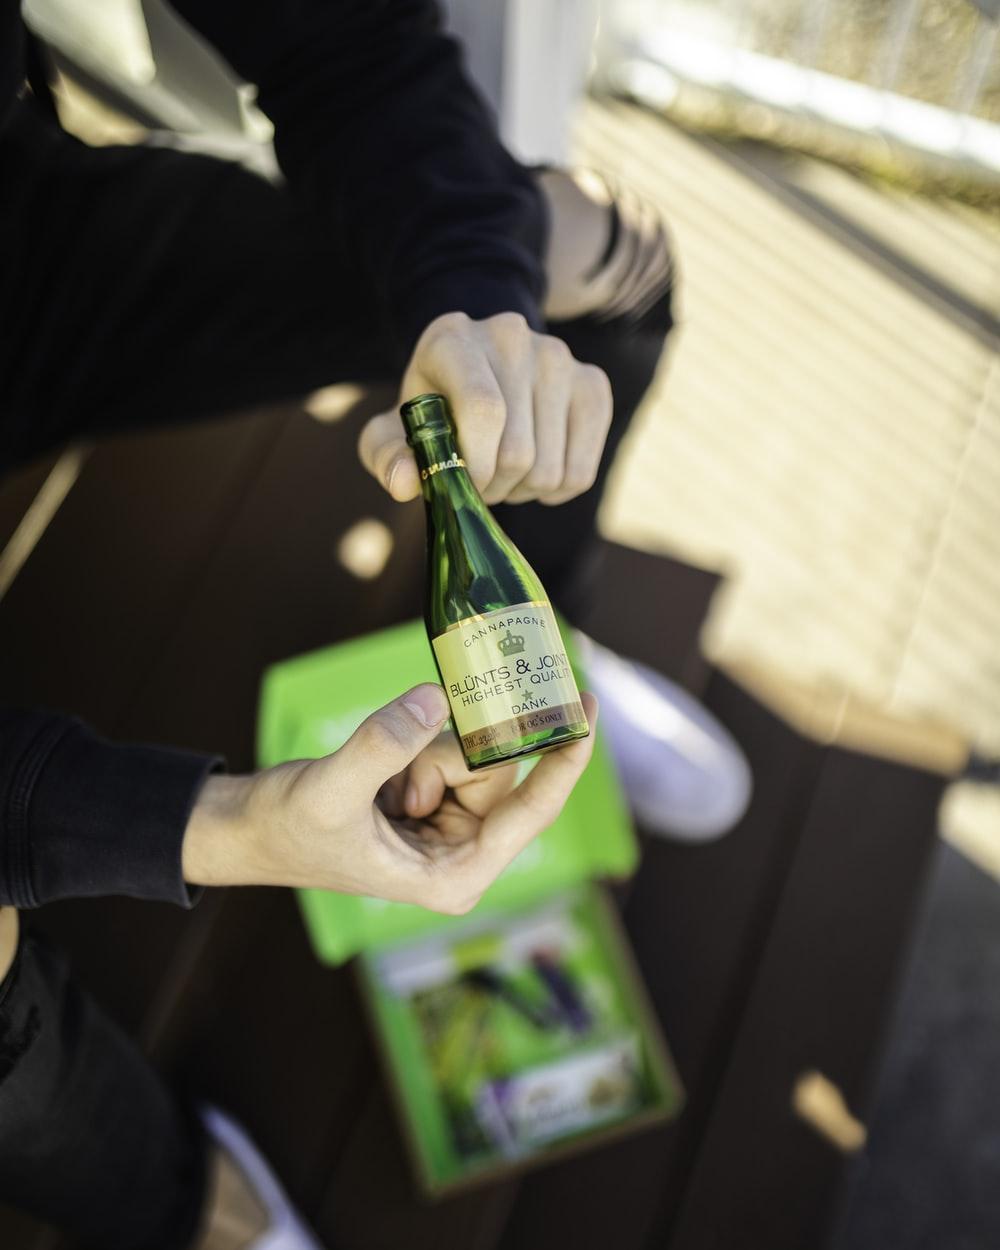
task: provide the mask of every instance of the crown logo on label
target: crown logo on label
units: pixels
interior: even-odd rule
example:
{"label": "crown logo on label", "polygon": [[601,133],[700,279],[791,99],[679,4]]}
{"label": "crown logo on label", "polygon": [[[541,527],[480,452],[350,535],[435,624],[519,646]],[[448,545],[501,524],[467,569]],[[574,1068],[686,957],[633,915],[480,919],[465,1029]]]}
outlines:
{"label": "crown logo on label", "polygon": [[505,636],[498,644],[499,649],[501,653],[505,657],[523,652],[525,644],[524,636],[518,635],[514,635],[508,630]]}

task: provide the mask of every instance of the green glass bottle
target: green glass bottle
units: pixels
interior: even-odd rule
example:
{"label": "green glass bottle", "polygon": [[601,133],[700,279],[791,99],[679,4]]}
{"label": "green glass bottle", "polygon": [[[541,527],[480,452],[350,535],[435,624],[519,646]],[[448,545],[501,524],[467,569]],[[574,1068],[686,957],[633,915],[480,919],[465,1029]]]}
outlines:
{"label": "green glass bottle", "polygon": [[469,769],[479,769],[535,755],[589,735],[589,727],[551,605],[536,574],[496,522],[470,478],[460,451],[446,398],[426,393],[402,405],[401,417],[420,472],[427,519],[428,562],[425,620],[437,667],[451,707],[453,724]]}

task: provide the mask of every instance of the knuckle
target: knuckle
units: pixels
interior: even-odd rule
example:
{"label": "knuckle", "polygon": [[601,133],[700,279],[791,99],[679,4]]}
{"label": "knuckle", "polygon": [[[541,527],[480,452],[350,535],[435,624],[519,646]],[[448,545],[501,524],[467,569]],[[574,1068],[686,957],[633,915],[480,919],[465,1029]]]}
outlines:
{"label": "knuckle", "polygon": [[582,375],[592,384],[597,387],[610,393],[610,381],[607,374],[604,369],[597,365],[589,362],[584,362],[579,365]]}
{"label": "knuckle", "polygon": [[547,335],[542,338],[538,345],[538,352],[541,364],[545,367],[553,370],[568,369],[573,360],[572,354],[566,343],[558,337]]}
{"label": "knuckle", "polygon": [[558,490],[563,484],[563,475],[561,467],[557,468],[548,467],[540,468],[536,465],[530,476],[529,484],[538,494],[545,495],[551,494]]}
{"label": "knuckle", "polygon": [[594,486],[597,476],[597,466],[591,468],[582,467],[567,474],[564,487],[575,495],[583,494]]}
{"label": "knuckle", "polygon": [[507,311],[496,314],[491,320],[499,332],[518,336],[526,334],[529,329],[527,321],[522,313],[514,311]]}
{"label": "knuckle", "polygon": [[498,459],[498,471],[505,475],[523,477],[531,470],[534,463],[535,451],[533,444],[525,440],[512,440],[502,445]]}
{"label": "knuckle", "polygon": [[427,326],[420,337],[417,347],[418,352],[433,353],[440,349],[441,345],[456,336],[464,336],[471,320],[464,312],[455,311],[438,316]]}
{"label": "knuckle", "polygon": [[504,404],[499,392],[484,386],[472,386],[463,392],[461,401],[463,409],[480,413],[496,414],[504,412]]}
{"label": "knuckle", "polygon": [[431,909],[445,915],[459,916],[467,914],[475,907],[481,896],[481,891],[471,891],[467,888],[456,888],[451,885],[435,893],[430,905]]}
{"label": "knuckle", "polygon": [[463,331],[467,328],[471,321],[470,317],[463,311],[452,311],[439,316],[432,321],[425,332],[432,335],[438,335],[452,333],[458,331]]}
{"label": "knuckle", "polygon": [[598,366],[591,364],[580,365],[582,377],[592,395],[596,413],[603,419],[610,422],[611,417],[612,395],[611,383],[605,371]]}
{"label": "knuckle", "polygon": [[403,716],[393,709],[382,709],[379,713],[368,718],[358,730],[364,752],[378,756],[394,750],[400,746],[406,746],[409,742],[408,726],[404,723]]}
{"label": "knuckle", "polygon": [[531,332],[525,317],[519,312],[503,312],[491,318],[490,324],[497,343],[509,354],[520,354],[527,350]]}
{"label": "knuckle", "polygon": [[506,416],[505,404],[499,394],[486,389],[473,388],[462,395],[460,403],[460,410],[465,419],[482,426],[502,426]]}

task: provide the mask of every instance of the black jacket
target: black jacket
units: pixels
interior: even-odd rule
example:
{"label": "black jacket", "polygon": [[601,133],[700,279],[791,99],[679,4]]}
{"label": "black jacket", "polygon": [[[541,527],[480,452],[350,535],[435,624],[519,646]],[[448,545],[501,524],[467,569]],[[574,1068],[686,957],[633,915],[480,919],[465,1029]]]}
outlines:
{"label": "black jacket", "polygon": [[[277,158],[288,181],[362,257],[405,359],[423,328],[441,312],[460,310],[478,318],[514,309],[538,326],[543,279],[540,259],[545,228],[543,207],[531,177],[501,147],[491,118],[463,72],[458,48],[440,29],[436,5],[428,0],[175,0],[175,8],[219,50],[241,77],[258,85],[260,105],[274,123]],[[204,756],[161,748],[111,744],[71,717],[38,711],[0,710],[0,903],[29,908],[61,897],[118,894],[191,904],[181,872],[181,843],[192,803],[207,773],[220,762]],[[24,80],[20,0],[0,0],[0,128]]]}

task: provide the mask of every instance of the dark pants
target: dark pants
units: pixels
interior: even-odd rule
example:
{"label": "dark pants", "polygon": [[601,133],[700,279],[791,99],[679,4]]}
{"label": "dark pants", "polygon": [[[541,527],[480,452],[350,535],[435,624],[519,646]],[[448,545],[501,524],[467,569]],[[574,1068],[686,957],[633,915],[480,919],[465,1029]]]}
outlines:
{"label": "dark pants", "polygon": [[69,1231],[94,1250],[135,1250],[155,1246],[183,1250],[193,1241],[200,1216],[205,1182],[205,1147],[199,1124],[172,1094],[135,1045],[70,976],[65,960],[37,937],[23,937],[15,963],[0,989],[0,1198]]}
{"label": "dark pants", "polygon": [[[25,107],[0,144],[0,471],[73,437],[190,420],[299,395],[334,382],[391,380],[401,368],[365,282],[339,238],[282,191],[229,163],[167,151],[127,148],[89,149],[68,138]],[[3,988],[0,1006],[0,1199],[32,1211],[104,1250],[185,1247],[193,1236],[204,1197],[202,1137],[133,1045],[70,980],[58,956],[28,940]],[[551,594],[571,615],[584,589],[588,547],[606,470],[660,356],[670,323],[668,290],[639,326],[587,318],[553,327],[580,359],[603,365],[613,382],[615,417],[598,483],[589,493],[555,510],[531,504],[497,509],[501,522],[531,561]]]}

